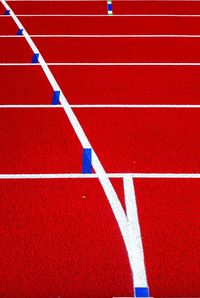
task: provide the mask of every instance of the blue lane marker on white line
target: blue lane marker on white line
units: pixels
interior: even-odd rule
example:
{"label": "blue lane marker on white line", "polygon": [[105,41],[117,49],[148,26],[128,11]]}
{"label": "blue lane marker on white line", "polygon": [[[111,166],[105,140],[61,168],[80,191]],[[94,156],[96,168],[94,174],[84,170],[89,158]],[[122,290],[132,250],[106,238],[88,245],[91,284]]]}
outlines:
{"label": "blue lane marker on white line", "polygon": [[32,60],[32,63],[38,63],[39,55],[39,53],[34,53]]}
{"label": "blue lane marker on white line", "polygon": [[23,35],[23,29],[21,29],[19,28],[17,32],[17,35]]}
{"label": "blue lane marker on white line", "polygon": [[135,297],[149,297],[149,289],[146,287],[139,287],[137,288],[136,286],[135,291]]}
{"label": "blue lane marker on white line", "polygon": [[58,90],[59,91],[55,91],[53,92],[52,105],[58,105],[59,103],[60,95],[60,91]]}
{"label": "blue lane marker on white line", "polygon": [[10,15],[10,10],[6,10],[4,14],[5,15]]}
{"label": "blue lane marker on white line", "polygon": [[107,5],[108,15],[112,15],[112,0],[107,0]]}
{"label": "blue lane marker on white line", "polygon": [[112,4],[110,3],[107,4],[108,11],[112,11]]}
{"label": "blue lane marker on white line", "polygon": [[82,173],[85,174],[91,174],[92,172],[92,149],[90,148],[85,148],[83,149],[82,160]]}

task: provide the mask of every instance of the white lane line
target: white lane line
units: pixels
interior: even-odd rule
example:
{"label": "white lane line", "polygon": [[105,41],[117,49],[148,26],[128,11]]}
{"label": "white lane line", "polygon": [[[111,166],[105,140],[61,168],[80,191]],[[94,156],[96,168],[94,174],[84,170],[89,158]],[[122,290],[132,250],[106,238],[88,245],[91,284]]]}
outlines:
{"label": "white lane line", "polygon": [[[20,17],[108,17],[108,15],[106,14],[96,14],[98,15],[92,14],[83,14],[85,15],[79,14],[18,14],[15,16]],[[184,17],[200,17],[200,14],[125,14],[114,14],[113,17],[153,17]],[[7,17],[4,15],[0,15],[0,17]]]}
{"label": "white lane line", "polygon": [[125,35],[117,34],[113,35],[109,34],[93,35],[70,35],[62,34],[64,35],[44,35],[40,34],[42,35],[29,35],[34,38],[36,37],[39,38],[200,38],[200,35],[190,35],[184,34],[180,35],[173,34],[169,35],[165,34],[166,35],[158,34],[148,34],[150,35],[144,34],[135,34]]}
{"label": "white lane line", "polygon": [[[200,35],[182,34],[122,34],[97,34],[83,34],[85,35],[79,34],[30,34],[29,36],[32,38],[200,38]],[[21,35],[0,35],[0,38],[22,38],[25,36]]]}
{"label": "white lane line", "polygon": [[144,255],[142,241],[140,228],[138,216],[137,206],[135,192],[133,183],[133,179],[131,175],[125,175],[123,178],[124,190],[126,210],[128,220],[129,236],[130,245],[131,249],[128,252],[130,256],[129,258],[132,262],[131,267],[133,270],[132,275],[133,273],[134,288],[147,287],[148,289],[144,259]]}
{"label": "white lane line", "polygon": [[173,108],[179,109],[184,108],[200,108],[200,105],[169,105],[165,104],[157,105],[148,104],[144,105],[138,104],[126,104],[128,105],[120,104],[113,104],[105,105],[107,104],[101,105],[102,104],[96,105],[93,104],[89,105],[71,105],[72,108],[135,108],[133,109],[138,108]]}
{"label": "white lane line", "polygon": [[16,104],[12,105],[1,105],[0,103],[0,109],[9,108],[62,108],[62,106],[60,105],[54,105],[50,104],[52,105],[39,104],[31,105],[32,104],[28,105],[23,104],[15,105]]}
{"label": "white lane line", "polygon": [[177,105],[157,104],[159,105],[153,104],[155,105],[149,104],[142,104],[144,105],[138,104],[126,104],[128,105],[122,104],[111,104],[105,105],[107,104],[102,104],[96,105],[92,104],[90,105],[71,105],[71,107],[76,108],[135,108],[133,109],[138,108],[173,108],[177,109],[186,108],[200,108],[200,105],[181,105],[175,104]]}
{"label": "white lane line", "polygon": [[[36,34],[34,35],[28,35],[32,38],[133,38],[137,39],[136,38],[142,39],[140,38],[200,38],[200,35],[188,35],[190,34],[183,35],[185,34],[179,35],[173,34],[169,35],[165,34],[166,35],[158,34],[142,34],[144,35],[138,34],[123,35],[119,34],[112,35],[110,34],[92,35],[93,34],[87,35],[88,34],[83,35],[73,34]],[[23,35],[0,35],[0,38],[23,38]]]}
{"label": "white lane line", "polygon": [[[38,53],[39,55],[38,62],[41,66],[46,76],[54,91],[60,91],[60,96],[59,100],[79,140],[83,148],[91,148],[92,152],[92,164],[93,168],[96,173],[101,184],[114,215],[122,235],[126,249],[130,251],[129,231],[128,226],[128,221],[126,215],[118,197],[113,186],[98,157],[92,147],[86,135],[75,114],[69,104],[67,100],[45,61],[39,51],[23,26],[19,20],[6,2],[5,0],[1,0],[1,2],[6,9],[6,10],[10,10],[10,14],[13,18],[19,29],[23,29],[23,34],[34,53]],[[132,264],[132,260],[129,260],[130,264]]]}
{"label": "white lane line", "polygon": [[7,66],[30,66],[37,67],[41,67],[40,64],[32,63],[0,63],[0,66],[4,66],[2,67]]}
{"label": "white lane line", "polygon": [[[167,108],[174,109],[198,109],[200,108],[200,104],[198,105],[177,105],[169,105],[165,104],[157,105],[145,104],[147,105],[133,104],[125,104],[127,105],[121,104],[107,104],[109,105],[103,104],[70,104],[70,107],[73,108],[115,108],[136,109],[146,109],[150,108],[151,109],[155,109],[159,108],[162,109],[164,108],[169,109]],[[9,105],[5,104],[0,104],[0,109],[15,108],[62,108],[62,106],[60,105],[36,104],[34,105],[31,104],[29,105],[23,104],[17,104]]]}
{"label": "white lane line", "polygon": [[[76,63],[58,62],[52,62],[48,63],[45,63],[49,66],[200,66],[200,63],[196,62],[195,63],[191,62],[184,63],[174,62],[154,62],[156,63],[148,62],[144,62],[140,63],[136,62],[130,63],[120,63],[122,62],[116,63],[90,63],[86,62],[80,63],[81,62]],[[0,66],[29,66],[36,67],[41,66],[40,64],[28,63],[0,63]]]}
{"label": "white lane line", "polygon": [[[94,178],[98,179],[100,177],[96,174],[92,174],[68,173],[53,173],[49,174],[0,174],[0,179],[82,179],[86,178],[89,179]],[[127,175],[133,178],[142,179],[200,179],[200,174],[198,173],[107,173],[107,175],[110,179],[115,178],[122,178]]]}
{"label": "white lane line", "polygon": [[46,63],[50,66],[199,66],[200,64],[200,63],[196,62],[170,62],[172,63],[168,62],[136,62],[126,63],[120,62],[112,63],[87,63],[89,62],[81,63],[75,63],[59,62],[55,62],[53,63]]}
{"label": "white lane line", "polygon": [[24,36],[23,35],[19,35],[15,34],[16,35],[9,34],[7,35],[0,35],[0,38],[5,38],[3,39],[8,38],[24,38]]}
{"label": "white lane line", "polygon": [[[102,14],[104,15],[100,14],[83,14],[85,15],[77,14],[18,14],[15,16],[22,17],[108,17],[108,15],[106,14]],[[121,16],[120,15],[117,15],[117,16]],[[122,16],[123,16],[125,15],[121,15]]]}
{"label": "white lane line", "polygon": [[[8,0],[5,2],[103,2],[104,0],[72,0]],[[137,2],[169,2],[199,2],[200,0],[138,0]],[[135,2],[135,0],[126,0],[126,2]],[[115,0],[115,2],[120,2],[123,0]]]}
{"label": "white lane line", "polygon": [[[6,2],[56,2],[54,3],[59,2],[104,2],[104,0],[91,0],[93,1],[89,0],[6,0]],[[181,1],[185,1],[187,0],[183,0]],[[196,0],[197,2],[199,0]],[[193,0],[190,1],[195,1]]]}

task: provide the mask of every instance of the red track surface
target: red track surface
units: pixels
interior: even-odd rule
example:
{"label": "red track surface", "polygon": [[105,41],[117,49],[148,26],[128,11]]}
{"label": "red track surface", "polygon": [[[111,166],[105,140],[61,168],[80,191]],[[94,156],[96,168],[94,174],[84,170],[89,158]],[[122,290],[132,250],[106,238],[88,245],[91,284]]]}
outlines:
{"label": "red track surface", "polygon": [[16,25],[13,21],[11,17],[0,17],[0,35],[15,35],[17,33],[18,29]]}
{"label": "red track surface", "polygon": [[170,1],[172,0],[167,1],[163,0],[159,1],[160,0],[148,1],[124,1],[113,0],[113,13],[116,14],[200,14],[200,3],[197,1]]}
{"label": "red track surface", "polygon": [[22,181],[0,181],[0,192],[1,200],[0,205],[1,215],[0,220],[1,252],[0,256],[1,266],[1,274],[0,293],[6,293],[5,297],[30,297],[50,297],[57,298],[59,294],[63,297],[111,297],[117,295],[131,296],[132,292],[131,277],[127,256],[120,233],[107,200],[97,180],[76,179],[72,180],[62,180]]}
{"label": "red track surface", "polygon": [[71,104],[199,104],[200,102],[199,90],[198,86],[200,83],[200,70],[198,66],[185,67],[167,66],[115,66],[51,66],[50,68],[55,76],[58,80],[64,92],[69,100]]}
{"label": "red track surface", "polygon": [[199,237],[200,223],[199,218],[200,206],[199,202],[200,180],[166,180],[168,179],[160,180],[140,180],[136,179],[135,184],[138,208],[143,239],[145,254],[146,267],[149,278],[150,287],[152,296],[164,297],[168,296],[172,297],[176,297],[178,293],[182,293],[187,297],[193,297],[200,294],[199,283],[200,278],[199,263]]}
{"label": "red track surface", "polygon": [[[133,288],[127,255],[119,229],[107,199],[97,179],[68,179],[30,180],[0,180],[0,264],[0,296],[8,298],[69,297],[94,297],[131,296]],[[148,107],[144,109],[120,108],[78,108],[74,110],[84,130],[107,172],[122,173],[200,173],[200,140],[200,109],[153,109]],[[199,201],[200,179],[135,179],[134,183],[143,244],[148,283],[151,296],[200,296],[199,244],[200,224],[199,220],[200,206]],[[70,104],[199,104],[199,66],[116,66],[54,66],[50,67]],[[62,108],[7,109],[1,107],[0,112],[1,149],[0,174],[53,173],[82,173],[82,147]],[[49,62],[199,62],[200,38],[33,38],[45,59]],[[105,17],[68,17],[62,18],[20,17],[28,32],[34,34],[199,34],[199,18]],[[40,66],[0,66],[0,104],[52,104],[52,90]],[[106,1],[50,2],[8,1],[16,14],[107,14]],[[174,1],[113,1],[113,13],[200,14],[200,2]],[[0,63],[31,62],[33,54],[23,37],[0,38]],[[16,35],[17,29],[9,16],[0,18],[0,35]],[[124,209],[125,205],[122,179],[111,180]],[[6,11],[0,6],[0,14]]]}
{"label": "red track surface", "polygon": [[[196,38],[176,38],[178,39],[170,38],[122,38],[72,38],[68,39],[58,38],[33,38],[33,39],[47,62],[200,62],[198,46],[200,46],[200,39]],[[14,38],[0,39],[0,45],[4,50],[0,52],[0,58],[2,62],[31,62],[32,58],[32,53],[24,38]],[[13,47],[17,49],[13,52]],[[117,49],[113,52],[113,48]],[[148,52],[146,50],[148,46]],[[155,46],[157,49],[155,52]]]}
{"label": "red track surface", "polygon": [[47,109],[43,110],[33,109],[29,110],[23,109],[18,110],[14,109],[4,110],[6,109],[0,110],[1,120],[0,125],[2,146],[1,147],[1,154],[4,158],[0,162],[1,173],[38,173],[65,172],[81,173],[82,167],[82,148],[69,122],[66,118],[64,111],[60,109],[54,110]]}
{"label": "red track surface", "polygon": [[96,110],[92,109],[76,109],[75,112],[85,131],[91,141],[107,172],[120,172],[125,173],[140,172],[144,173],[148,172],[163,173],[168,173],[172,172],[177,173],[200,173],[200,154],[199,156],[200,141],[199,137],[200,133],[199,123],[200,109],[183,109],[179,110],[173,109],[100,109]]}
{"label": "red track surface", "polygon": [[14,67],[12,66],[0,67],[1,77],[0,100],[0,104],[51,104],[52,101],[53,91],[48,81],[44,75],[42,68],[38,65],[34,65],[30,67],[18,66]]}
{"label": "red track surface", "polygon": [[67,38],[63,40],[62,38],[33,38],[34,41],[40,49],[42,54],[48,62],[200,62],[199,48],[200,46],[200,39],[176,38],[178,39],[170,38],[95,38]]}
{"label": "red track surface", "polygon": [[107,15],[107,8],[106,1],[72,1],[66,2],[68,1],[62,1],[48,2],[48,6],[45,1],[37,2],[28,2],[30,1],[24,2],[13,1],[8,3],[10,4],[10,5],[13,10],[16,14],[103,14]]}
{"label": "red track surface", "polygon": [[26,41],[23,37],[9,37],[7,38],[0,38],[0,48],[2,49],[0,52],[0,59],[1,63],[18,63],[16,62],[25,63],[31,63],[33,55],[33,53]]}
{"label": "red track surface", "polygon": [[82,17],[84,16],[76,17],[44,17],[20,17],[21,21],[26,28],[29,34],[126,34],[124,35],[133,34],[182,34],[180,35],[189,34],[200,34],[200,18],[196,18],[186,17],[182,18],[166,17],[130,17],[124,16],[108,18],[106,17]]}

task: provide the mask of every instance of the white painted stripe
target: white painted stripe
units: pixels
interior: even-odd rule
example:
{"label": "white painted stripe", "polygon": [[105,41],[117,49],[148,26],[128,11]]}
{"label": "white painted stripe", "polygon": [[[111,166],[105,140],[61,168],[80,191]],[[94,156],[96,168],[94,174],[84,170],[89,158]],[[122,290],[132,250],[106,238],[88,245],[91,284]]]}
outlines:
{"label": "white painted stripe", "polygon": [[[89,174],[71,173],[53,173],[49,174],[0,174],[0,179],[83,179],[85,178],[90,179],[94,178],[98,179],[98,175],[96,174]],[[127,175],[131,176],[132,178],[145,179],[200,179],[200,174],[198,173],[127,173],[107,173],[107,176],[112,179],[113,178],[122,178]]]}
{"label": "white painted stripe", "polygon": [[140,228],[138,216],[137,206],[135,192],[133,183],[133,179],[131,175],[125,175],[123,178],[124,190],[126,210],[127,214],[129,231],[129,239],[130,243],[129,247],[131,248],[128,252],[129,256],[129,260],[132,260],[131,268],[133,268],[133,275],[134,287],[148,287],[146,276],[146,273],[144,261],[144,255],[142,241]]}
{"label": "white painted stripe", "polygon": [[62,108],[62,106],[60,105],[54,105],[50,104],[52,105],[38,104],[33,105],[29,104],[31,105],[20,104],[16,105],[15,104],[13,105],[0,105],[0,109],[9,108]]}
{"label": "white painted stripe", "polygon": [[101,34],[102,35],[68,35],[62,34],[64,35],[29,35],[34,38],[36,37],[39,38],[200,38],[200,35],[174,35],[169,35],[165,34],[165,35],[158,34],[144,35],[146,34],[140,35],[141,34],[119,35],[108,35],[110,34],[105,35]]}
{"label": "white painted stripe", "polygon": [[[90,1],[95,2],[102,2],[105,0],[6,0],[6,2],[92,2]],[[199,0],[196,0],[197,2]],[[193,0],[190,1],[195,1]],[[183,0],[185,1],[187,0]]]}
{"label": "white painted stripe", "polygon": [[111,104],[105,105],[107,104],[100,105],[102,104],[96,105],[93,104],[89,105],[71,105],[72,108],[146,108],[174,108],[178,109],[183,108],[200,108],[200,105],[169,105],[165,104],[155,105],[149,104],[144,105],[138,104],[126,104],[128,105],[120,104]]}
{"label": "white painted stripe", "polygon": [[[69,34],[71,35],[65,34],[48,34],[38,34],[34,35],[28,35],[32,38],[200,38],[200,35],[170,35],[164,34],[166,35],[156,34],[142,35],[138,34],[122,35],[115,34],[115,35],[104,34],[98,35],[91,35],[93,34],[87,35],[81,35],[75,34],[77,35]],[[0,38],[22,38],[25,36],[21,35],[0,35]]]}
{"label": "white painted stripe", "polygon": [[24,38],[24,36],[22,35],[0,35],[0,38]]}
{"label": "white painted stripe", "polygon": [[[107,14],[97,14],[99,15],[91,14],[83,14],[85,15],[79,14],[18,14],[15,16],[22,17],[107,17]],[[125,14],[127,15],[121,14],[114,14],[113,17],[153,17],[193,17],[200,17],[200,14]],[[0,17],[6,17],[8,16],[2,15],[0,15]]]}
{"label": "white painted stripe", "polygon": [[[173,2],[171,3],[176,2],[200,2],[200,0],[138,0],[140,2],[157,2],[157,3],[161,2],[161,3],[163,2],[168,3]],[[126,1],[131,2],[137,2],[137,0],[126,0]],[[124,0],[115,0],[120,2]],[[12,0],[10,1],[14,1],[16,0]],[[29,0],[25,0],[27,1]]]}
{"label": "white painted stripe", "polygon": [[197,63],[191,62],[192,63],[188,62],[187,63],[181,62],[167,62],[169,63],[163,62],[154,62],[156,63],[150,62],[143,62],[121,63],[99,63],[64,63],[60,62],[56,63],[56,62],[54,63],[48,63],[49,66],[199,66],[200,64],[200,63],[196,62]]}
{"label": "white painted stripe", "polygon": [[39,67],[37,66],[41,67],[40,64],[26,63],[0,63],[0,66],[4,66],[2,67],[7,66],[26,66]]}
{"label": "white painted stripe", "polygon": [[[102,165],[98,157],[92,147],[76,116],[69,104],[66,98],[62,92],[58,84],[45,61],[35,45],[31,38],[7,3],[3,0],[1,0],[1,4],[2,3],[6,9],[10,10],[10,14],[13,18],[18,27],[23,29],[24,35],[27,41],[34,53],[39,53],[38,61],[40,64],[47,78],[54,90],[60,90],[60,101],[67,116],[83,148],[92,148],[92,165],[96,173],[108,200],[122,235],[127,251],[130,251],[129,235],[129,231],[127,218],[122,206],[113,186]],[[131,260],[128,261],[132,264]]]}
{"label": "white painted stripe", "polygon": [[[70,107],[73,108],[126,108],[126,109],[130,108],[135,109],[140,108],[138,109],[145,108],[143,109],[154,108],[160,108],[183,109],[181,108],[188,109],[198,109],[200,108],[200,104],[198,105],[172,105],[163,104],[159,105],[154,105],[148,104],[144,105],[136,104],[125,104],[127,105],[121,104],[107,104],[109,105],[103,104],[74,104],[76,105],[71,104]],[[23,104],[13,105],[6,105],[0,104],[0,109],[13,108],[60,108],[63,106],[59,105],[47,105],[43,104],[27,105]]]}
{"label": "white painted stripe", "polygon": [[[93,15],[89,14],[83,14],[85,15],[79,14],[18,14],[15,16],[22,17],[107,17],[107,14],[91,14]],[[124,15],[114,15],[117,16],[126,16]]]}
{"label": "white painted stripe", "polygon": [[[49,66],[200,66],[200,63],[195,63],[191,62],[187,63],[167,63],[163,62],[155,63],[150,62],[138,63],[139,62],[131,63],[86,63],[77,63],[53,62],[51,63],[51,62],[46,64]],[[36,67],[41,66],[40,64],[26,63],[0,63],[0,66],[27,66]]]}
{"label": "white painted stripe", "polygon": [[[102,2],[105,0],[6,0],[6,2],[90,2]],[[199,2],[200,0],[139,0],[139,2]],[[137,2],[137,0],[127,0],[125,1],[132,2]],[[123,0],[115,0],[115,2],[120,2]]]}

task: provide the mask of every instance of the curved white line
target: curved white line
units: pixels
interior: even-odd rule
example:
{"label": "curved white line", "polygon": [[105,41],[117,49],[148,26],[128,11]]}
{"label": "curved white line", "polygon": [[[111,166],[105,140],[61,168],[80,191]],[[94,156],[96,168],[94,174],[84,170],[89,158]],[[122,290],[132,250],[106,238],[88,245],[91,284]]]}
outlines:
{"label": "curved white line", "polygon": [[[26,40],[33,51],[35,53],[39,54],[38,62],[39,62],[46,76],[54,91],[60,91],[60,102],[80,142],[84,148],[92,148],[92,164],[101,184],[106,195],[115,217],[122,235],[128,254],[128,256],[131,267],[132,272],[135,272],[135,268],[132,267],[133,262],[131,253],[134,249],[134,243],[130,236],[130,230],[128,221],[119,199],[99,159],[92,147],[85,133],[62,91],[41,54],[29,35],[19,20],[9,6],[5,1],[6,0],[1,0],[1,2],[6,9],[10,10],[10,14],[15,22],[19,29],[23,29],[23,34]],[[147,283],[142,286],[147,288]],[[142,273],[146,276],[145,272]]]}

